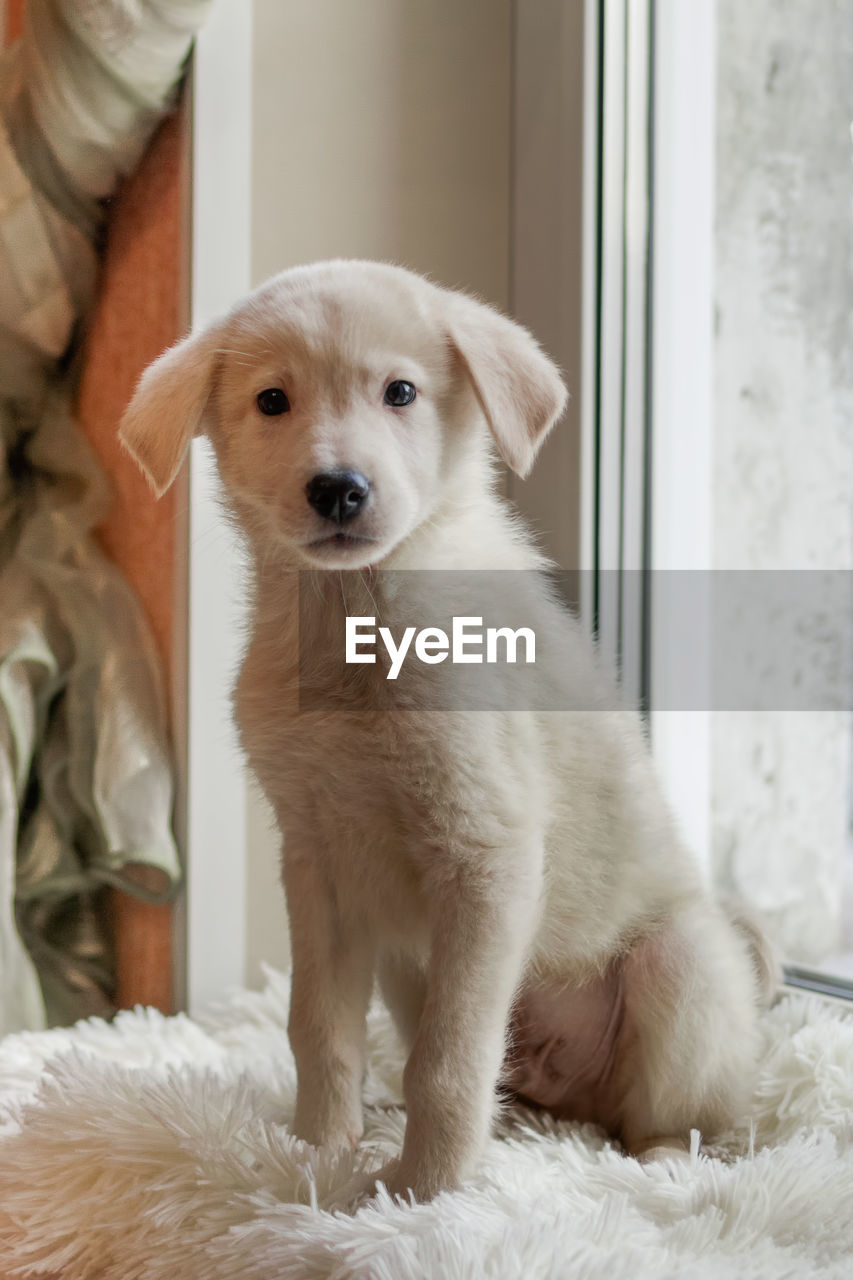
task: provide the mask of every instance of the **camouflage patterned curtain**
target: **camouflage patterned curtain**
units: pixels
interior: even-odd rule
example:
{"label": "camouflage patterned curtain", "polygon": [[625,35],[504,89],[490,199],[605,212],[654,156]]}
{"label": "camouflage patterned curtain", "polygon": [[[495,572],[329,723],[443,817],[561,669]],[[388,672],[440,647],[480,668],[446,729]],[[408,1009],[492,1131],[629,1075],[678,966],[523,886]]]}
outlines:
{"label": "camouflage patterned curtain", "polygon": [[27,0],[25,33],[0,59],[0,1033],[110,1012],[114,975],[101,903],[104,887],[113,884],[154,901],[172,894],[180,875],[171,829],[172,782],[156,653],[139,606],[121,575],[100,552],[91,534],[109,504],[108,486],[73,419],[77,341],[94,293],[106,198],[135,166],[154,128],[168,109],[192,40],[212,0]]}

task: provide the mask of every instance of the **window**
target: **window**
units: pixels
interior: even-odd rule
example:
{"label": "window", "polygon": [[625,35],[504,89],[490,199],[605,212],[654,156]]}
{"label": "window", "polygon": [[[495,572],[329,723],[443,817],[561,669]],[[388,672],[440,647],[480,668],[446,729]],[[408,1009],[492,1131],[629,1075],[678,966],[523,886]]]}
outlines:
{"label": "window", "polygon": [[646,700],[656,755],[686,834],[718,889],[735,894],[755,907],[788,963],[789,980],[841,993],[853,976],[853,853],[851,849],[851,632],[853,628],[853,424],[850,311],[853,294],[853,149],[853,3],[830,6],[713,0],[609,3],[598,6],[597,63],[600,70],[597,278],[598,385],[594,404],[597,620],[604,648],[621,661],[627,684]]}

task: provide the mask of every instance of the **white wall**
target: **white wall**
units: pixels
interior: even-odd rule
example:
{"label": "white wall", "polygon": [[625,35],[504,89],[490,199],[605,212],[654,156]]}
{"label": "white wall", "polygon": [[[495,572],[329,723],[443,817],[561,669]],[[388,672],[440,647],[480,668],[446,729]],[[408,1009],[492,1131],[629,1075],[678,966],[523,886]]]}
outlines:
{"label": "white wall", "polygon": [[[508,307],[510,283],[511,0],[254,0],[251,273],[255,284],[284,267],[321,258],[355,256],[388,259],[430,274],[444,284],[468,288],[499,307]],[[287,961],[283,898],[278,887],[278,845],[270,815],[253,789],[248,804],[247,971],[249,982],[259,982],[261,960],[280,965]]]}
{"label": "white wall", "polygon": [[333,256],[387,258],[433,275],[444,283],[471,288],[498,305],[507,305],[509,260],[510,0],[357,0],[254,0],[254,84],[252,269],[256,282],[290,264]]}

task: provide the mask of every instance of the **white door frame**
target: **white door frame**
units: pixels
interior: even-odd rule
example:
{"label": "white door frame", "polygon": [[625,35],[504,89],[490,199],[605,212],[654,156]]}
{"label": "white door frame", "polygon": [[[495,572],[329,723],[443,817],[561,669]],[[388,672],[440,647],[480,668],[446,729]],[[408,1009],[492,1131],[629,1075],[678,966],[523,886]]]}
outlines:
{"label": "white door frame", "polygon": [[[188,739],[187,818],[185,858],[187,886],[186,953],[186,1000],[191,1013],[221,997],[227,987],[244,982],[246,958],[246,773],[231,717],[230,696],[241,651],[245,573],[234,535],[218,504],[218,483],[207,441],[193,441],[190,462],[189,500]],[[228,310],[251,286],[251,92],[252,4],[244,0],[217,0],[196,42],[193,83],[192,248],[191,323],[195,330]]]}

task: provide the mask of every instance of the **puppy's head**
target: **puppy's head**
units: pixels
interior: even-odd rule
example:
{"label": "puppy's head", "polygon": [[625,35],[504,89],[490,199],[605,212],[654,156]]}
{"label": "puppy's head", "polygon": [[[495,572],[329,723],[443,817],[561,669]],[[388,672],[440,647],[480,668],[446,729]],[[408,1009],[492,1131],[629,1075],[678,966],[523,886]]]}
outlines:
{"label": "puppy's head", "polygon": [[451,488],[463,494],[468,467],[472,484],[482,484],[482,465],[474,472],[488,428],[501,456],[519,475],[526,475],[545,436],[561,413],[567,396],[556,369],[524,329],[465,295],[441,289],[409,271],[379,263],[340,261],[289,270],[270,280],[224,319],[170,349],[145,372],[120,425],[120,437],[159,495],[171,485],[194,433],[210,435],[226,492],[241,521],[254,537],[304,566],[356,568],[379,562],[415,528],[433,514]]}

